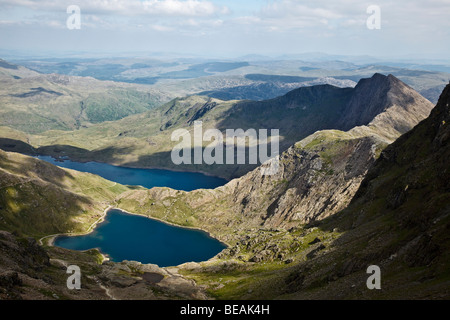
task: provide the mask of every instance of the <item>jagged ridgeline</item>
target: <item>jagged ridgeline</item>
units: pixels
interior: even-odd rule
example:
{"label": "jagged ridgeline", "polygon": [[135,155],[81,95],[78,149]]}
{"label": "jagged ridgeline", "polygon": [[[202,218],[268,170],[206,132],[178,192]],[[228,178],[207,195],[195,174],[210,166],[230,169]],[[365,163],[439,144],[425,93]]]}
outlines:
{"label": "jagged ridgeline", "polygon": [[191,96],[184,98],[178,98],[160,107],[116,121],[103,123],[87,128],[69,132],[51,131],[42,133],[37,136],[27,136],[28,141],[18,133],[8,131],[2,136],[17,141],[3,140],[1,145],[4,150],[15,151],[14,146],[22,150],[19,141],[30,143],[34,148],[41,147],[35,152],[55,156],[67,155],[74,160],[107,162],[112,164],[139,167],[157,167],[190,171],[202,171],[230,179],[239,177],[254,169],[257,165],[175,165],[171,160],[171,152],[176,143],[171,140],[171,134],[178,129],[192,129],[194,121],[202,121],[204,130],[216,128],[223,132],[227,129],[280,129],[280,151],[285,151],[295,143],[320,130],[333,129],[346,131],[358,126],[367,126],[372,123],[371,129],[378,128],[376,134],[388,143],[407,131],[428,115],[433,105],[410,87],[391,75],[387,76],[376,73],[373,77],[361,80],[354,88],[340,88],[329,85],[321,85],[299,88],[277,98],[263,101],[223,101],[203,96]]}
{"label": "jagged ridgeline", "polygon": [[[317,225],[320,230],[329,231],[337,227],[343,234],[326,253],[295,268],[285,282],[290,298],[317,297],[367,298],[374,297],[412,299],[448,299],[450,292],[449,278],[450,274],[450,169],[448,158],[450,154],[450,84],[441,95],[438,103],[429,117],[385,149],[374,165],[369,171],[351,204],[343,211]],[[377,292],[369,292],[363,288],[364,272],[369,264],[379,265],[383,273],[383,288]],[[355,289],[344,288],[351,283],[356,285]]]}

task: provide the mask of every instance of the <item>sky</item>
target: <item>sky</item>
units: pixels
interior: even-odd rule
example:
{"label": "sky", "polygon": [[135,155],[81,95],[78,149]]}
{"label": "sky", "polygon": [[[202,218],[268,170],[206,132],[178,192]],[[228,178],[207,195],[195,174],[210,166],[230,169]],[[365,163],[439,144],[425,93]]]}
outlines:
{"label": "sky", "polygon": [[[375,57],[414,57],[448,59],[450,50],[450,0],[409,0],[391,1],[379,0],[311,1],[289,0],[85,0],[0,0],[0,50],[15,50],[30,55],[36,52],[68,53],[73,52],[99,53],[152,52],[169,52],[179,54],[221,57],[237,57],[250,54],[270,56],[290,55],[307,52],[319,52],[344,55],[367,55]],[[68,28],[67,21],[74,12],[67,13],[67,8],[75,4],[80,10],[80,29]],[[367,21],[375,22],[374,11],[366,11],[373,4],[379,8],[379,29],[368,28]]]}

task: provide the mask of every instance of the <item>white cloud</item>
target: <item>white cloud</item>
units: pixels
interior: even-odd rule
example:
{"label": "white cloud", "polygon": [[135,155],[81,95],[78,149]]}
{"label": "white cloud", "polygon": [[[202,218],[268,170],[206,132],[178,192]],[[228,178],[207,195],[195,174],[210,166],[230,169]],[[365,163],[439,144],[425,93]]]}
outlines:
{"label": "white cloud", "polygon": [[229,12],[228,8],[221,6],[217,6],[210,1],[202,0],[147,0],[143,1],[135,0],[80,0],[76,1],[70,0],[64,0],[60,1],[54,0],[45,0],[41,1],[35,0],[2,0],[0,5],[7,8],[18,7],[26,8],[39,11],[64,11],[67,7],[75,3],[80,7],[82,12],[86,14],[115,14],[123,16],[145,15],[172,16],[197,16],[195,17],[209,16],[217,14],[225,14]]}
{"label": "white cloud", "polygon": [[[228,50],[257,51],[293,50],[295,46],[299,51],[327,50],[333,46],[342,51],[357,49],[361,51],[393,52],[397,49],[412,52],[433,48],[437,45],[448,48],[450,41],[450,0],[401,0],[397,1],[379,0],[317,0],[313,1],[299,0],[257,0],[237,2],[238,0],[227,2],[222,0],[25,0],[0,0],[0,27],[13,35],[15,31],[12,25],[20,25],[24,31],[38,26],[56,31],[65,24],[67,17],[66,8],[73,3],[81,8],[82,30],[88,29],[93,38],[98,34],[115,34],[115,39],[111,45],[125,43],[135,44],[130,40],[137,39],[137,34],[160,37],[160,46],[166,46],[170,43],[183,43],[203,52],[204,44],[217,43],[215,47]],[[382,28],[378,31],[371,31],[366,28],[367,7],[373,4],[379,5],[381,9]],[[4,32],[2,36],[6,38],[8,34]],[[142,44],[136,41],[136,47]]]}

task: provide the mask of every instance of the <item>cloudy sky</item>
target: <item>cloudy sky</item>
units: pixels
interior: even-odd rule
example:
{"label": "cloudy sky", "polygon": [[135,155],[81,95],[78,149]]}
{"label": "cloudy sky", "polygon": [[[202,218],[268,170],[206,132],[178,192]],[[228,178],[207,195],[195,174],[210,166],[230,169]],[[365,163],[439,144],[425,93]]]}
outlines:
{"label": "cloudy sky", "polygon": [[[290,0],[49,0],[0,0],[0,50],[20,50],[27,53],[38,52],[108,52],[112,53],[129,52],[168,52],[216,56],[238,56],[247,54],[276,55],[309,52],[322,52],[334,54],[384,56],[402,56],[438,58],[450,57],[450,0],[407,0],[394,1],[376,0],[312,1]],[[81,28],[70,30],[66,23],[69,16],[66,9],[71,5],[77,5],[80,9]],[[377,5],[381,11],[381,29],[369,29],[366,22],[371,15],[366,10],[371,5]]]}

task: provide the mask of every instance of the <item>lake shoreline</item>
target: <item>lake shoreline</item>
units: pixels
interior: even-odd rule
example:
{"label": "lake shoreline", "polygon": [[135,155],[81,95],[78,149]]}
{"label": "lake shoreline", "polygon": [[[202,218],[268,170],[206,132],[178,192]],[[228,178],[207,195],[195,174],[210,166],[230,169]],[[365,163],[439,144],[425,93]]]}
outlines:
{"label": "lake shoreline", "polygon": [[166,224],[172,226],[180,228],[193,230],[197,231],[201,231],[205,233],[211,238],[218,241],[224,245],[229,249],[230,245],[212,235],[208,230],[203,229],[199,227],[195,227],[185,226],[180,225],[167,221],[155,217],[144,215],[145,214],[133,213],[128,211],[124,209],[118,208],[112,208],[111,210],[115,209],[123,212],[127,214],[140,216]]}
{"label": "lake shoreline", "polygon": [[[103,222],[104,222],[105,219],[107,215],[110,210],[114,209],[114,207],[110,205],[103,212],[102,216],[90,225],[90,226],[87,231],[83,232],[75,233],[62,233],[50,235],[40,238],[39,241],[40,245],[44,245],[43,240],[48,238],[46,245],[52,247],[56,247],[54,243],[57,237],[63,236],[66,237],[75,237],[80,236],[87,235],[93,232],[97,225]],[[95,249],[99,252],[103,259],[102,258],[102,263],[106,261],[109,261],[110,259],[107,255],[103,253],[97,248],[92,248],[92,249],[80,251],[81,252],[85,252],[90,250]]]}
{"label": "lake shoreline", "polygon": [[[174,227],[196,231],[200,231],[206,234],[210,238],[218,242],[224,246],[222,250],[212,257],[202,262],[206,262],[217,258],[217,255],[221,253],[224,250],[230,247],[230,245],[224,241],[220,240],[215,237],[207,230],[197,227],[182,226],[177,224],[153,217],[142,214],[130,212],[124,209],[109,205],[103,212],[102,216],[93,223],[86,232],[74,233],[63,233],[46,236],[39,240],[40,244],[43,245],[42,240],[48,238],[47,242],[47,246],[56,247],[55,242],[56,238],[61,237],[75,237],[87,235],[91,234],[98,225],[105,221],[107,214],[112,210],[116,210],[121,212],[125,214],[143,217],[152,220]],[[110,261],[109,255],[101,251],[100,248],[92,248],[85,250],[77,250],[75,251],[86,252],[93,249],[97,250],[102,257],[102,263],[106,261]],[[174,267],[190,262],[188,261],[172,267]],[[71,248],[66,250],[72,250]]]}
{"label": "lake shoreline", "polygon": [[[92,223],[86,231],[71,233],[63,233],[45,236],[38,241],[43,245],[43,240],[47,238],[46,245],[54,247],[58,237],[76,237],[89,235],[94,231],[97,226],[106,220],[107,214],[113,210],[116,210],[124,214],[139,216],[170,226],[182,229],[189,230],[199,231],[212,240],[217,241],[224,248],[207,261],[215,257],[225,249],[230,247],[229,244],[215,237],[211,232],[200,227],[192,226],[186,226],[168,221],[152,216],[151,212],[145,213],[140,213],[130,212],[123,208],[120,208],[120,204],[113,201],[106,208],[98,219]],[[74,166],[70,163],[81,163],[85,164],[90,163],[107,165],[113,167],[118,167],[109,163],[92,161],[76,161],[65,155],[54,156],[41,154],[34,157],[58,166],[58,162],[70,161],[66,166],[60,165],[60,167],[69,170],[76,170],[82,172],[90,172],[99,175],[96,171],[95,165],[91,168],[77,167],[70,169]],[[148,170],[160,170],[169,172],[186,173],[197,173],[223,180],[218,183],[217,188],[225,186],[228,180],[211,174],[187,171],[152,168],[142,168],[126,167],[122,166],[122,168]],[[211,182],[204,183],[204,178],[200,178],[199,182],[191,186],[192,191],[201,189],[206,190],[214,190],[213,186],[209,187],[197,188],[198,184],[207,186]],[[138,180],[127,183],[119,182],[111,178],[103,177],[107,180],[125,185],[134,185],[139,186],[140,181]],[[168,186],[162,186],[159,188],[170,188],[175,190],[189,189],[186,185],[180,186],[181,189],[176,189],[169,182]],[[110,260],[109,257],[101,252],[100,248],[89,248],[92,249],[97,249],[102,256],[104,261]],[[149,190],[152,188],[143,186],[143,189]],[[196,175],[188,178],[195,179]],[[83,252],[88,250],[79,250]]]}

